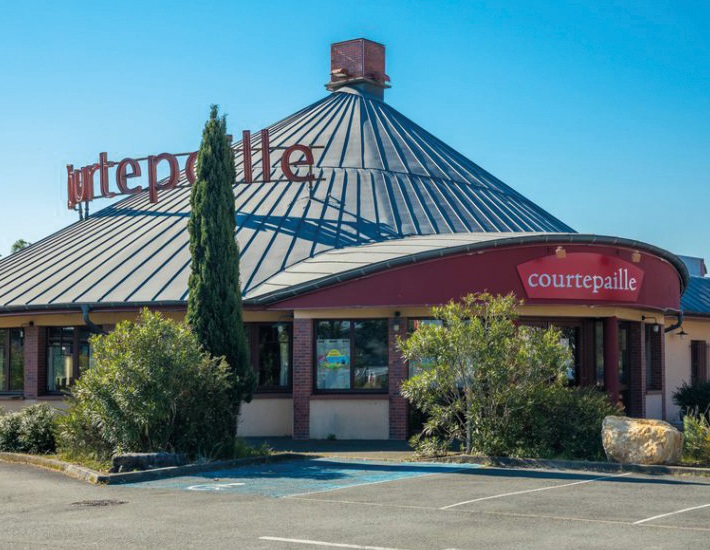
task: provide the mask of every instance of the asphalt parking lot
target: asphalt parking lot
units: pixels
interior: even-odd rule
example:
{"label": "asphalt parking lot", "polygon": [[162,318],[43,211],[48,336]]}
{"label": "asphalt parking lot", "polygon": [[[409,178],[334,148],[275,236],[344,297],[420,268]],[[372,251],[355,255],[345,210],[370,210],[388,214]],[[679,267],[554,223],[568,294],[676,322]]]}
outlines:
{"label": "asphalt parking lot", "polygon": [[391,463],[331,458],[295,461],[214,472],[203,475],[118,486],[93,486],[36,468],[0,463],[0,548],[146,548],[150,547],[279,549],[336,548],[393,550],[497,548],[707,548],[710,537],[710,478],[651,476],[632,473],[604,474],[576,471],[550,471],[407,463]]}

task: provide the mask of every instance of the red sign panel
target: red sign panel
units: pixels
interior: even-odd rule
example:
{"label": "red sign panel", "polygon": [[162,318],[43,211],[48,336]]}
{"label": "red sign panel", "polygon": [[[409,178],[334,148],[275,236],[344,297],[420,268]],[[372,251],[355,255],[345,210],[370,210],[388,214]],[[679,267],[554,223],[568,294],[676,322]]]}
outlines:
{"label": "red sign panel", "polygon": [[643,282],[644,271],[635,265],[616,257],[593,253],[568,253],[564,258],[554,255],[538,258],[518,265],[517,269],[528,297],[535,299],[567,299],[636,302]]}

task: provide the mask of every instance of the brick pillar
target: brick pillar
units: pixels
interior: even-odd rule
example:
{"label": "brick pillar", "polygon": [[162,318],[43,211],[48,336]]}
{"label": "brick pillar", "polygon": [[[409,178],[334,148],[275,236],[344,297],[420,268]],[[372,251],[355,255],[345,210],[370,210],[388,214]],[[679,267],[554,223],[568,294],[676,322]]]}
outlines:
{"label": "brick pillar", "polygon": [[293,439],[305,440],[310,438],[309,418],[310,414],[310,399],[313,389],[313,372],[314,364],[313,341],[313,321],[309,319],[301,319],[295,318],[293,324]]}
{"label": "brick pillar", "polygon": [[[667,420],[666,407],[666,378],[665,355],[665,340],[666,336],[663,324],[660,327],[659,337],[657,341],[659,362],[660,376],[660,388],[662,392],[662,419]],[[654,352],[655,354],[655,347]]]}
{"label": "brick pillar", "polygon": [[389,401],[389,437],[393,440],[406,440],[408,432],[408,403],[400,394],[400,385],[407,377],[407,366],[396,344],[396,336],[406,334],[407,320],[403,318],[395,319],[399,326],[399,332],[394,331],[395,318],[390,318],[388,325],[388,363]]}
{"label": "brick pillar", "polygon": [[31,399],[35,398],[45,392],[46,386],[46,328],[32,325],[24,328],[24,396]]}
{"label": "brick pillar", "polygon": [[642,418],[646,415],[645,399],[646,381],[645,324],[638,322],[631,322],[629,326],[629,378],[628,382],[629,390],[628,416]]}
{"label": "brick pillar", "polygon": [[619,382],[618,359],[619,350],[618,335],[618,321],[616,317],[609,317],[604,319],[604,378],[605,390],[609,396],[611,403],[616,404],[619,400]]}

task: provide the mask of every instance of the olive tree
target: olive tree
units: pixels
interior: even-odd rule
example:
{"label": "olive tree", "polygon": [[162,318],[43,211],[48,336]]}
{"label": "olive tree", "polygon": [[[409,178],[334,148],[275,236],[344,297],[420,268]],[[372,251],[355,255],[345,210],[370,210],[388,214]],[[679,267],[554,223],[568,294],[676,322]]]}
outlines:
{"label": "olive tree", "polygon": [[71,391],[68,410],[59,423],[59,447],[69,455],[94,457],[101,460],[126,452],[172,451],[185,453],[193,457],[230,455],[234,440],[229,366],[222,358],[216,359],[203,351],[196,337],[186,324],[173,321],[144,309],[135,323],[127,321],[119,323],[113,333],[91,337],[93,367],[85,369]]}
{"label": "olive tree", "polygon": [[402,384],[401,393],[427,417],[419,440],[420,444],[434,441],[447,448],[455,441],[461,442],[466,453],[479,452],[498,454],[506,432],[525,405],[521,395],[532,395],[541,386],[564,385],[566,367],[570,359],[569,350],[561,344],[559,331],[553,328],[544,330],[516,324],[517,310],[522,303],[512,295],[502,296],[481,293],[468,295],[432,310],[433,317],[441,322],[425,324],[406,339],[399,339],[399,346],[405,359],[425,366],[420,373]]}

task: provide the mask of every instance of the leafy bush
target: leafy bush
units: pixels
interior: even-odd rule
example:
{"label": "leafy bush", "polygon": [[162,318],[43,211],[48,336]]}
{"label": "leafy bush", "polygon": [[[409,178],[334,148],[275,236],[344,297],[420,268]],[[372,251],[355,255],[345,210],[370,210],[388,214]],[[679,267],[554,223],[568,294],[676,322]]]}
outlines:
{"label": "leafy bush", "polygon": [[683,456],[685,460],[705,464],[710,464],[710,422],[705,415],[686,415],[683,419],[684,428],[683,441]]}
{"label": "leafy bush", "polygon": [[685,383],[673,393],[673,401],[680,409],[680,418],[683,419],[686,415],[693,414],[704,414],[710,421],[710,381],[700,383],[692,384]]}
{"label": "leafy bush", "polygon": [[517,307],[522,304],[513,295],[497,296],[484,293],[464,296],[460,301],[432,309],[433,316],[442,323],[424,325],[405,340],[399,340],[398,344],[406,359],[428,367],[402,384],[400,393],[425,415],[426,419],[419,442],[436,450],[460,441],[466,453],[478,452],[500,455],[509,453],[508,434],[519,420],[521,405],[519,397],[551,385],[563,385],[566,367],[570,360],[569,352],[560,342],[560,332],[554,329],[542,330],[515,324]]}
{"label": "leafy bush", "polygon": [[17,411],[0,415],[0,451],[29,453],[34,454],[44,454],[54,452],[56,447],[54,429],[56,410],[45,404],[37,404]]}
{"label": "leafy bush", "polygon": [[94,366],[84,371],[72,390],[68,410],[59,422],[59,442],[61,451],[69,455],[105,460],[112,455],[130,452],[183,452],[191,457],[231,455],[234,443],[235,421],[231,399],[231,384],[230,371],[224,359],[215,359],[202,351],[194,335],[184,323],[177,323],[144,309],[135,323],[123,322],[109,335],[91,337]]}
{"label": "leafy bush", "polygon": [[611,404],[606,394],[592,387],[583,387],[571,388],[554,385],[549,385],[520,396],[516,406],[516,420],[502,439],[502,450],[507,454],[529,457],[544,458],[559,458],[592,460],[605,458],[601,436],[601,429],[604,416],[620,414],[618,408]]}
{"label": "leafy bush", "polygon": [[6,413],[0,416],[0,451],[7,452],[19,452],[20,445],[19,441],[20,421],[19,415],[15,412],[10,413]]}

